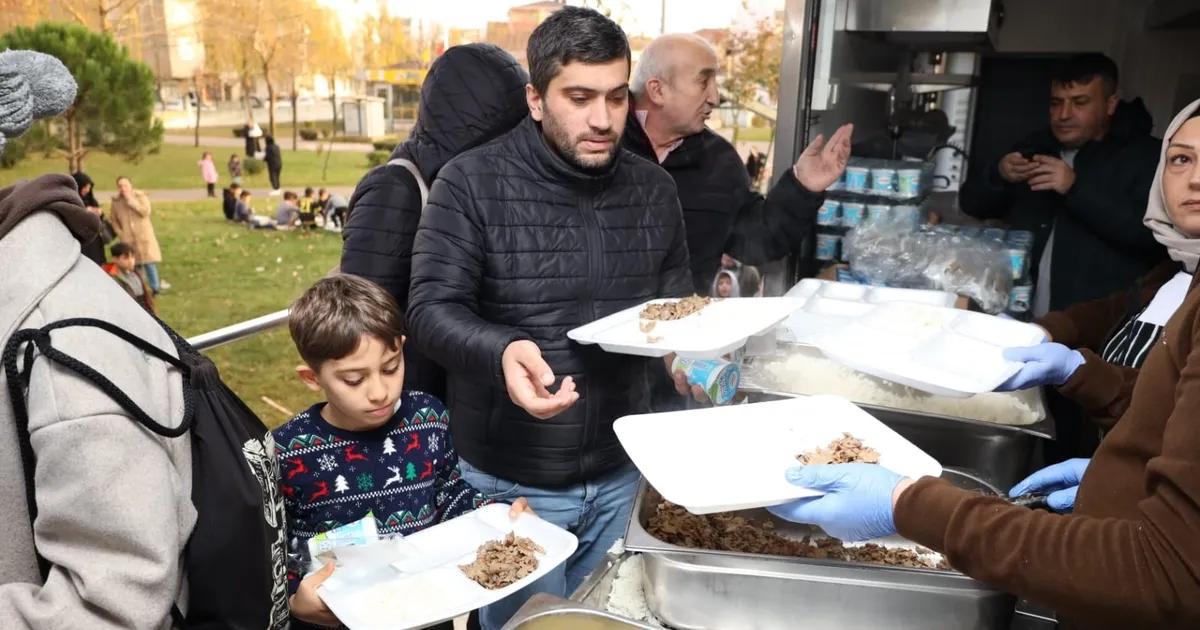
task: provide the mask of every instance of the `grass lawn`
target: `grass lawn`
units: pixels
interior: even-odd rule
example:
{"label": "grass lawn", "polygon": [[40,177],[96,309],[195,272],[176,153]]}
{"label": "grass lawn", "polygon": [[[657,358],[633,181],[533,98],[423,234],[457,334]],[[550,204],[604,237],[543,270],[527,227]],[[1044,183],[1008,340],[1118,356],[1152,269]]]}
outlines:
{"label": "grass lawn", "polygon": [[[165,257],[160,272],[173,286],[158,299],[161,318],[186,337],[283,309],[305,289],[339,263],[341,242],[339,234],[323,231],[305,232],[250,231],[225,222],[217,204],[213,203],[155,204],[155,227]],[[300,361],[285,327],[210,350],[208,354],[218,366],[225,382],[272,428],[288,419],[281,413],[262,402],[264,395],[296,413],[319,400],[295,377],[294,368]]]}
{"label": "grass lawn", "polygon": [[[232,153],[242,154],[241,148],[221,147],[199,147],[164,144],[158,154],[149,156],[137,164],[128,163],[118,157],[97,152],[89,154],[85,159],[84,170],[97,184],[101,191],[115,191],[115,179],[121,175],[129,176],[138,188],[146,190],[204,188],[198,163],[204,151],[212,151],[220,174],[219,185],[228,185],[229,179],[225,164]],[[290,142],[281,143],[283,162],[282,183],[287,188],[302,188],[306,186],[354,186],[369,168],[365,154],[354,152],[330,152],[329,157],[328,179],[322,180],[321,176],[326,156],[312,151],[290,151]],[[10,170],[0,170],[0,183],[55,172],[67,172],[67,160],[33,155]],[[257,175],[244,177],[243,183],[253,189],[265,189],[269,186],[266,171]]]}

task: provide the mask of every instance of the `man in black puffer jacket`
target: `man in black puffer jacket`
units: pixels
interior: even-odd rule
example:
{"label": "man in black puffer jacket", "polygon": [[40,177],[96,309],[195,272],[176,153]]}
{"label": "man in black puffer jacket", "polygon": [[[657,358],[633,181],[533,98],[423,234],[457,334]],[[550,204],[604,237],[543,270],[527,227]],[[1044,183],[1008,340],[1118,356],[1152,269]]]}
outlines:
{"label": "man in black puffer jacket", "polygon": [[[450,159],[463,152],[483,144],[511,130],[529,114],[524,92],[529,77],[514,57],[493,44],[480,43],[451,47],[434,62],[422,86],[418,119],[407,140],[395,148],[390,159],[404,159],[415,165],[427,186]],[[349,204],[349,218],[343,230],[344,243],[340,271],[372,280],[390,293],[403,310],[408,305],[413,241],[422,209],[421,185],[403,165],[389,164],[371,170],[358,184]],[[411,344],[405,344],[405,389],[423,391],[446,401],[446,371]]]}
{"label": "man in black puffer jacket", "polygon": [[765,198],[753,188],[746,168],[732,143],[706,127],[706,120],[719,101],[717,78],[719,59],[711,45],[699,36],[688,34],[667,34],[656,39],[643,51],[631,82],[632,102],[623,143],[625,148],[662,166],[674,179],[686,221],[695,291],[702,295],[710,293],[724,253],[747,265],[762,265],[791,254],[814,230],[817,211],[824,201],[824,191],[841,176],[849,156],[852,126],[846,125],[835,132],[827,144],[819,137],[803,152],[791,172],[782,176]]}
{"label": "man in black puffer jacket", "polygon": [[[576,555],[529,591],[568,595],[599,562],[626,525],[639,476],[614,434],[613,422],[624,415],[648,411],[652,388],[671,389],[663,360],[615,354],[568,340],[567,331],[656,297],[684,297],[692,292],[684,223],[674,183],[662,169],[619,148],[628,107],[629,45],[619,26],[594,10],[567,6],[554,13],[533,32],[528,45],[531,84],[526,92],[532,115],[506,136],[452,160],[440,172],[419,225],[414,247],[409,327],[413,342],[448,369],[452,434],[467,480],[500,501],[525,496],[538,515],[575,533],[580,540]],[[481,612],[482,627],[497,630],[528,595],[513,597]]]}

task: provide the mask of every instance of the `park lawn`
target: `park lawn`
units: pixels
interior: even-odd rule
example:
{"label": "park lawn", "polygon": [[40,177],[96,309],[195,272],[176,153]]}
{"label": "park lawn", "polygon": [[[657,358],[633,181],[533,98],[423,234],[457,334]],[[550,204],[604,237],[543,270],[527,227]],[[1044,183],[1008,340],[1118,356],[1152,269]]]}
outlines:
{"label": "park lawn", "polygon": [[[129,163],[116,156],[95,152],[86,156],[83,170],[94,180],[101,191],[114,191],[117,176],[128,175],[139,189],[149,190],[204,188],[198,163],[204,151],[212,151],[220,175],[219,186],[229,185],[229,177],[225,164],[233,153],[243,153],[239,147],[195,147],[164,144],[158,154],[148,156],[136,164]],[[282,182],[285,188],[302,188],[306,186],[354,186],[369,168],[366,155],[358,152],[332,152],[328,154],[329,167],[326,180],[320,179],[327,155],[310,151],[290,151],[290,141],[281,143],[283,162]],[[45,158],[36,153],[9,170],[0,170],[0,183],[35,177],[46,173],[67,172],[67,161],[59,158]],[[242,183],[251,188],[264,189],[269,187],[266,171],[256,175],[246,175]]]}
{"label": "park lawn", "polygon": [[[325,231],[303,232],[251,231],[224,221],[217,202],[154,205],[154,223],[164,256],[160,273],[172,286],[159,297],[160,316],[185,338],[286,308],[302,292],[340,262],[340,234]],[[272,428],[288,418],[262,401],[262,395],[297,413],[321,399],[300,383],[293,370],[300,361],[286,328],[280,328],[207,351],[219,368],[224,381]]]}

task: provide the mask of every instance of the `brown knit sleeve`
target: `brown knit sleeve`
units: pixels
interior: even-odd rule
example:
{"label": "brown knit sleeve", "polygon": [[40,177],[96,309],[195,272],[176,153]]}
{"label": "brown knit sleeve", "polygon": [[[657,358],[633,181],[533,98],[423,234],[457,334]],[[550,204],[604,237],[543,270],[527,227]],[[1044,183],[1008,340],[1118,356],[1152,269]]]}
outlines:
{"label": "brown knit sleeve", "polygon": [[1129,407],[1139,370],[1109,363],[1089,349],[1080,349],[1085,361],[1062,387],[1058,388],[1060,393],[1081,405],[1085,410],[1092,421],[1104,428],[1112,428]]}
{"label": "brown knit sleeve", "polygon": [[[1200,486],[1200,338],[1194,324],[1181,327],[1180,334],[1189,335],[1150,357],[1162,362],[1163,373],[1182,363],[1173,401],[1135,399],[1127,421],[1136,421],[1139,414],[1169,413],[1162,439],[1162,453],[1148,461],[1144,475],[1149,496],[1138,504],[1138,518],[1123,519],[1051,514],[1013,506],[1004,501],[957,489],[938,479],[922,479],[902,494],[895,509],[895,521],[900,535],[944,553],[955,568],[995,587],[1046,605],[1074,619],[1106,619],[1106,627],[1141,628],[1200,628]],[[1085,477],[1085,485],[1105,483],[1103,479]],[[1108,453],[1116,453],[1123,445],[1106,444]]]}
{"label": "brown knit sleeve", "polygon": [[1053,341],[1074,349],[1088,348],[1098,352],[1111,331],[1122,322],[1128,310],[1131,296],[1129,291],[1120,291],[1102,298],[1076,304],[1062,311],[1050,312],[1034,321],[1049,333]]}

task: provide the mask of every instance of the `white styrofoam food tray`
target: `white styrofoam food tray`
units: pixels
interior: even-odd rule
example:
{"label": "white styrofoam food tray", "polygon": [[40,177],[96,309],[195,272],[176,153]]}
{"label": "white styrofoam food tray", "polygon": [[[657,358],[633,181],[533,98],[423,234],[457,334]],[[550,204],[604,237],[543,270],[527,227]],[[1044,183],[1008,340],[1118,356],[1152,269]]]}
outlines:
{"label": "white styrofoam food tray", "polygon": [[[667,299],[655,300],[621,311],[572,330],[568,334],[569,338],[581,344],[599,344],[606,352],[652,357],[660,357],[672,353],[684,359],[714,359],[742,347],[750,337],[771,329],[804,305],[804,300],[784,297],[774,298],[729,298],[716,300],[701,310],[678,320],[655,321],[652,329],[646,333],[641,330],[641,324],[652,320],[643,320],[638,317],[647,304],[673,302]],[[650,338],[659,339],[651,343]]]}
{"label": "white styrofoam food tray", "polygon": [[941,475],[942,465],[910,442],[847,399],[833,396],[813,396],[786,400],[622,417],[613,426],[626,452],[651,485],[666,499],[697,515],[772,506],[821,493],[789,484],[784,475],[787,469],[799,465],[798,454],[825,446],[847,432],[881,453],[880,465],[910,478]]}
{"label": "white styrofoam food tray", "polygon": [[[509,505],[492,504],[460,517],[400,539],[360,548],[352,568],[339,566],[317,593],[334,614],[351,630],[404,630],[424,627],[452,619],[511,595],[545,575],[568,559],[579,543],[573,534],[530,514],[524,514],[514,521],[508,518]],[[459,567],[474,561],[477,548],[487,541],[503,539],[510,531],[530,539],[544,548],[547,553],[538,556],[539,565],[534,573],[503,589],[487,590],[468,578]]]}
{"label": "white styrofoam food tray", "polygon": [[957,298],[953,293],[939,291],[870,286],[850,283],[835,282],[809,278],[801,281],[786,293],[784,297],[792,297],[805,300],[804,306],[790,315],[778,328],[777,337],[779,341],[811,345],[816,345],[820,337],[844,326],[874,309],[879,304],[901,302],[953,307]]}
{"label": "white styrofoam food tray", "polygon": [[883,304],[846,325],[821,337],[815,345],[830,359],[861,372],[937,395],[960,398],[992,391],[1017,372],[1021,365],[1005,360],[1002,355],[1003,348],[1035,345],[1044,339],[1044,332],[1038,326],[964,310],[907,303]]}

